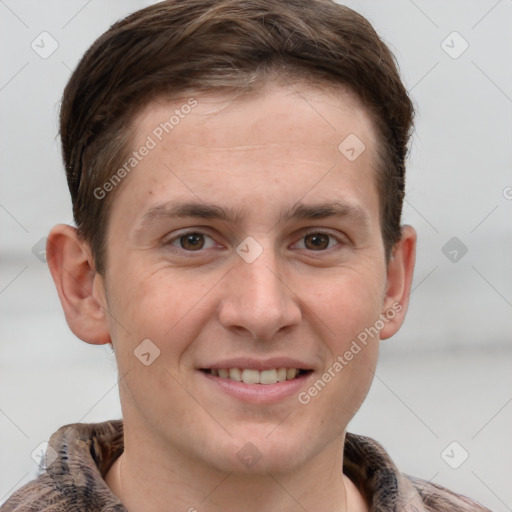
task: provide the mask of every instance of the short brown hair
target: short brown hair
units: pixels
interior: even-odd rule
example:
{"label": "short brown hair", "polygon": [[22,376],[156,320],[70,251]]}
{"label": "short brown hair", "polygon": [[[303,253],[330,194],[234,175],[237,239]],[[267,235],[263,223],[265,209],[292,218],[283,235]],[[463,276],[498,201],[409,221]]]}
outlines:
{"label": "short brown hair", "polygon": [[400,77],[394,56],[366,19],[351,9],[328,0],[168,0],[136,12],[119,21],[95,41],[79,62],[64,91],[60,114],[60,132],[63,158],[78,232],[90,244],[97,271],[103,273],[105,261],[105,238],[109,209],[118,186],[100,201],[93,190],[105,183],[126,158],[131,140],[129,127],[135,113],[155,97],[173,98],[185,93],[216,92],[241,92],[255,90],[271,78],[292,81],[309,81],[326,85],[342,85],[356,94],[371,115],[379,136],[377,184],[380,198],[381,228],[387,260],[392,248],[401,236],[401,216],[405,185],[405,161],[414,113],[414,108]]}

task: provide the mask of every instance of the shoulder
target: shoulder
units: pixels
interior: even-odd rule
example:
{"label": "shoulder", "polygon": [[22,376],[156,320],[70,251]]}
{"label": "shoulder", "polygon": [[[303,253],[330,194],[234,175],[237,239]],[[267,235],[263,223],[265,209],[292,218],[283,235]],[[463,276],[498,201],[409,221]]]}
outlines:
{"label": "shoulder", "polygon": [[425,512],[491,512],[488,508],[461,494],[456,493],[437,484],[400,472],[389,455],[381,444],[369,437],[347,433],[345,441],[344,452],[343,471],[356,485],[366,498],[367,502],[372,504],[373,511]]}
{"label": "shoulder", "polygon": [[433,512],[491,512],[490,510],[479,503],[461,494],[456,493],[444,487],[434,483],[426,481],[422,479],[403,474],[403,476],[409,480],[419,494],[427,510]]}
{"label": "shoulder", "polygon": [[15,491],[0,508],[0,512],[63,512],[78,511],[127,512],[119,500],[110,490],[102,477],[123,449],[123,425],[121,419],[101,423],[65,425],[51,436],[49,443],[55,457],[37,478]]}
{"label": "shoulder", "polygon": [[63,492],[47,474],[43,474],[34,480],[28,483],[13,493],[9,498],[0,508],[0,512],[59,512],[84,511],[121,512],[127,512],[122,504],[109,503],[108,492],[105,490],[103,497],[101,490],[96,490],[87,497],[74,494],[73,492],[69,493]]}
{"label": "shoulder", "polygon": [[59,512],[67,510],[71,510],[70,504],[57,489],[55,489],[48,475],[44,474],[15,491],[0,509],[0,512],[41,512],[49,510],[53,512]]}

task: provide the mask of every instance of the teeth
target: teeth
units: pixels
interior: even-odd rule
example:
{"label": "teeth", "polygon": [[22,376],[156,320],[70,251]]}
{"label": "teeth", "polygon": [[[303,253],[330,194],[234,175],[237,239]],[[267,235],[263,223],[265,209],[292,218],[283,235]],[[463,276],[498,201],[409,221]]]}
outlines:
{"label": "teeth", "polygon": [[240,369],[236,368],[231,368],[233,369],[229,369],[229,378],[232,380],[238,381],[242,381],[242,373]]}
{"label": "teeth", "polygon": [[242,381],[247,384],[273,384],[288,380],[292,380],[298,376],[299,370],[295,368],[282,368],[259,371],[254,369],[247,369],[232,368],[228,369],[212,369],[210,374],[224,378],[228,378],[238,382]]}
{"label": "teeth", "polygon": [[248,369],[244,369],[242,372],[242,381],[247,384],[255,384],[260,383],[260,372],[257,370]]}
{"label": "teeth", "polygon": [[291,369],[287,369],[287,371],[286,376],[287,380],[291,380],[295,378],[297,374],[297,370],[294,368],[289,368]]}
{"label": "teeth", "polygon": [[273,369],[269,370],[265,370],[260,372],[260,384],[273,384],[277,382],[277,370]]}

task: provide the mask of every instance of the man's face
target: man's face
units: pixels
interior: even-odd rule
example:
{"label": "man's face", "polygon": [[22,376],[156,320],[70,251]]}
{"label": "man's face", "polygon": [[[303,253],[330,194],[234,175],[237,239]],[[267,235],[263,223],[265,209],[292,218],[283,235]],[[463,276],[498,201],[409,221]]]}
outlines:
{"label": "man's face", "polygon": [[[339,439],[369,390],[377,358],[378,335],[354,347],[360,333],[375,325],[389,306],[384,301],[387,278],[375,175],[375,135],[365,111],[350,94],[330,95],[309,87],[291,89],[276,87],[253,97],[228,98],[196,95],[197,107],[181,108],[187,101],[149,104],[134,122],[135,138],[132,150],[155,144],[119,186],[108,225],[105,287],[111,334],[119,368],[121,400],[126,431],[166,453],[179,454],[225,471],[239,470],[266,471],[288,470],[326,452]],[[173,207],[190,203],[226,212],[226,218],[209,215],[176,216]],[[340,215],[286,215],[337,202]],[[168,134],[157,129],[177,111],[182,114]],[[284,375],[287,368],[290,379],[271,384],[238,382],[240,371],[244,380],[272,382]],[[308,391],[326,372],[332,375],[316,392]],[[262,457],[252,469],[248,457]],[[303,370],[292,380],[295,368]],[[224,369],[234,369],[226,379]],[[343,357],[352,348],[353,358]],[[366,146],[356,145],[354,135]]]}

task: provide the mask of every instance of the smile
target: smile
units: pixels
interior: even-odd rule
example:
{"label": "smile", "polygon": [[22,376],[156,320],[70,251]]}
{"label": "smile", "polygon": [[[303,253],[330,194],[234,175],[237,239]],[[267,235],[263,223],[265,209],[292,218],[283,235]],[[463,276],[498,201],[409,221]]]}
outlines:
{"label": "smile", "polygon": [[301,375],[312,372],[308,370],[294,368],[286,368],[281,368],[267,369],[260,371],[256,369],[227,368],[211,369],[202,369],[201,371],[213,376],[238,382],[242,382],[246,384],[258,384],[269,385],[281,382],[293,380]]}

